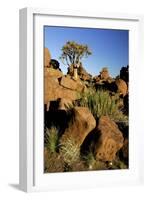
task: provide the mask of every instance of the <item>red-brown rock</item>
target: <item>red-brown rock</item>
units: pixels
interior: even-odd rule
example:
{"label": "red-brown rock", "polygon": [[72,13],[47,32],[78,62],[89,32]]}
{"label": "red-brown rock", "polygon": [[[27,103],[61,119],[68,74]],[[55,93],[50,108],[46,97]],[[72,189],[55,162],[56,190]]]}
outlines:
{"label": "red-brown rock", "polygon": [[97,132],[98,135],[99,133],[99,139],[96,145],[95,151],[96,157],[97,160],[106,161],[111,161],[115,159],[116,154],[120,149],[123,145],[123,135],[121,131],[119,130],[117,125],[107,116],[103,116],[101,117],[100,117],[98,125],[96,128]]}
{"label": "red-brown rock", "polygon": [[60,81],[60,85],[64,87],[65,88],[72,90],[79,91],[77,92],[82,92],[83,91],[85,86],[80,82],[82,81],[76,80],[71,79],[68,75],[67,77],[63,76]]}
{"label": "red-brown rock", "polygon": [[128,145],[129,146],[128,140],[127,137],[124,141],[124,144],[122,148],[123,157],[126,159],[128,158],[129,149]]}
{"label": "red-brown rock", "polygon": [[48,48],[44,48],[44,67],[49,67],[51,58],[50,52],[49,52]]}
{"label": "red-brown rock", "polygon": [[123,97],[127,94],[128,90],[127,85],[125,81],[121,79],[116,79],[115,83],[117,87],[117,92],[121,94],[122,96],[123,94]]}
{"label": "red-brown rock", "polygon": [[60,140],[61,145],[62,144],[66,142],[69,138],[73,138],[71,139],[75,141],[74,142],[80,146],[83,142],[88,134],[95,128],[96,124],[96,122],[93,116],[89,110],[88,108],[84,107],[75,107],[73,110],[73,117],[70,122],[68,127],[65,131]]}
{"label": "red-brown rock", "polygon": [[51,68],[44,68],[44,77],[46,78],[47,77],[60,78],[64,75],[63,74],[60,70]]}

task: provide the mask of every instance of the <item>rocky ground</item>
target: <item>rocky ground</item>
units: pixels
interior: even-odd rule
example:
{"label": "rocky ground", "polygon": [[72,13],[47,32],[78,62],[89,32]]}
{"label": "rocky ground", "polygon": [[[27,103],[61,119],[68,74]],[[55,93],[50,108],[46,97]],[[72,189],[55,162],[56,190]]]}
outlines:
{"label": "rocky ground", "polygon": [[128,66],[120,69],[120,73],[117,78],[110,77],[109,72],[107,68],[103,68],[99,75],[92,77],[84,68],[81,64],[78,70],[78,79],[74,80],[72,76],[72,69],[68,69],[68,73],[64,75],[59,67],[59,62],[55,60],[51,59],[48,49],[45,49],[44,76],[44,170],[46,173],[53,172],[63,172],[97,170],[120,169],[124,169],[128,168],[128,147],[129,143],[128,122],[128,98],[129,94],[128,91]]}

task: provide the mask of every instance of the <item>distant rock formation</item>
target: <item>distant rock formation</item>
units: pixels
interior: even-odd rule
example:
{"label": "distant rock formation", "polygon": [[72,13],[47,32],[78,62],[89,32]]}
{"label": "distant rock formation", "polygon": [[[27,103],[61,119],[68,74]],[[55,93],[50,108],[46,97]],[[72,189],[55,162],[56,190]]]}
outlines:
{"label": "distant rock formation", "polygon": [[101,68],[103,69],[101,70],[99,75],[95,76],[93,79],[96,84],[108,82],[109,83],[113,82],[114,80],[109,74],[108,68],[107,67],[103,67],[105,68]]}
{"label": "distant rock formation", "polygon": [[107,68],[108,67],[104,67],[100,73],[100,78],[101,80],[105,80],[105,81],[110,77],[109,72]]}

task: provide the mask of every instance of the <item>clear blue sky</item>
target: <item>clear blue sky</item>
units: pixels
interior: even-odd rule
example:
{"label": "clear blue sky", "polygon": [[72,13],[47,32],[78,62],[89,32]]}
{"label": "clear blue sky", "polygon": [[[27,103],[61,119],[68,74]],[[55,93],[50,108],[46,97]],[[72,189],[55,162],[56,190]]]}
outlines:
{"label": "clear blue sky", "polygon": [[69,41],[74,41],[81,44],[87,44],[92,52],[92,55],[88,56],[88,58],[84,58],[82,61],[84,67],[90,74],[94,75],[98,75],[102,68],[104,67],[108,67],[111,76],[114,77],[119,74],[119,72],[122,66],[125,66],[129,64],[129,54],[128,56],[129,48],[129,32],[126,30],[113,30],[109,29],[83,28],[61,27],[44,26],[44,46],[48,48],[50,52],[53,59],[57,59],[60,63],[60,67],[65,74],[67,71],[67,67],[63,65],[63,64],[59,59],[62,53],[61,49],[66,42]]}

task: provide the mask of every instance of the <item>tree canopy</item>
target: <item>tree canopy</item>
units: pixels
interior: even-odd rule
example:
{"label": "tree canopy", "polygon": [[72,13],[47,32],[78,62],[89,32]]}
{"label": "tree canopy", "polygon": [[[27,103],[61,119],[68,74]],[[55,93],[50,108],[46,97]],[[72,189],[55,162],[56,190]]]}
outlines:
{"label": "tree canopy", "polygon": [[64,64],[70,67],[71,65],[76,66],[74,65],[80,64],[81,61],[83,57],[87,57],[92,54],[88,46],[87,45],[79,44],[73,41],[68,41],[62,48],[62,54],[60,58]]}

